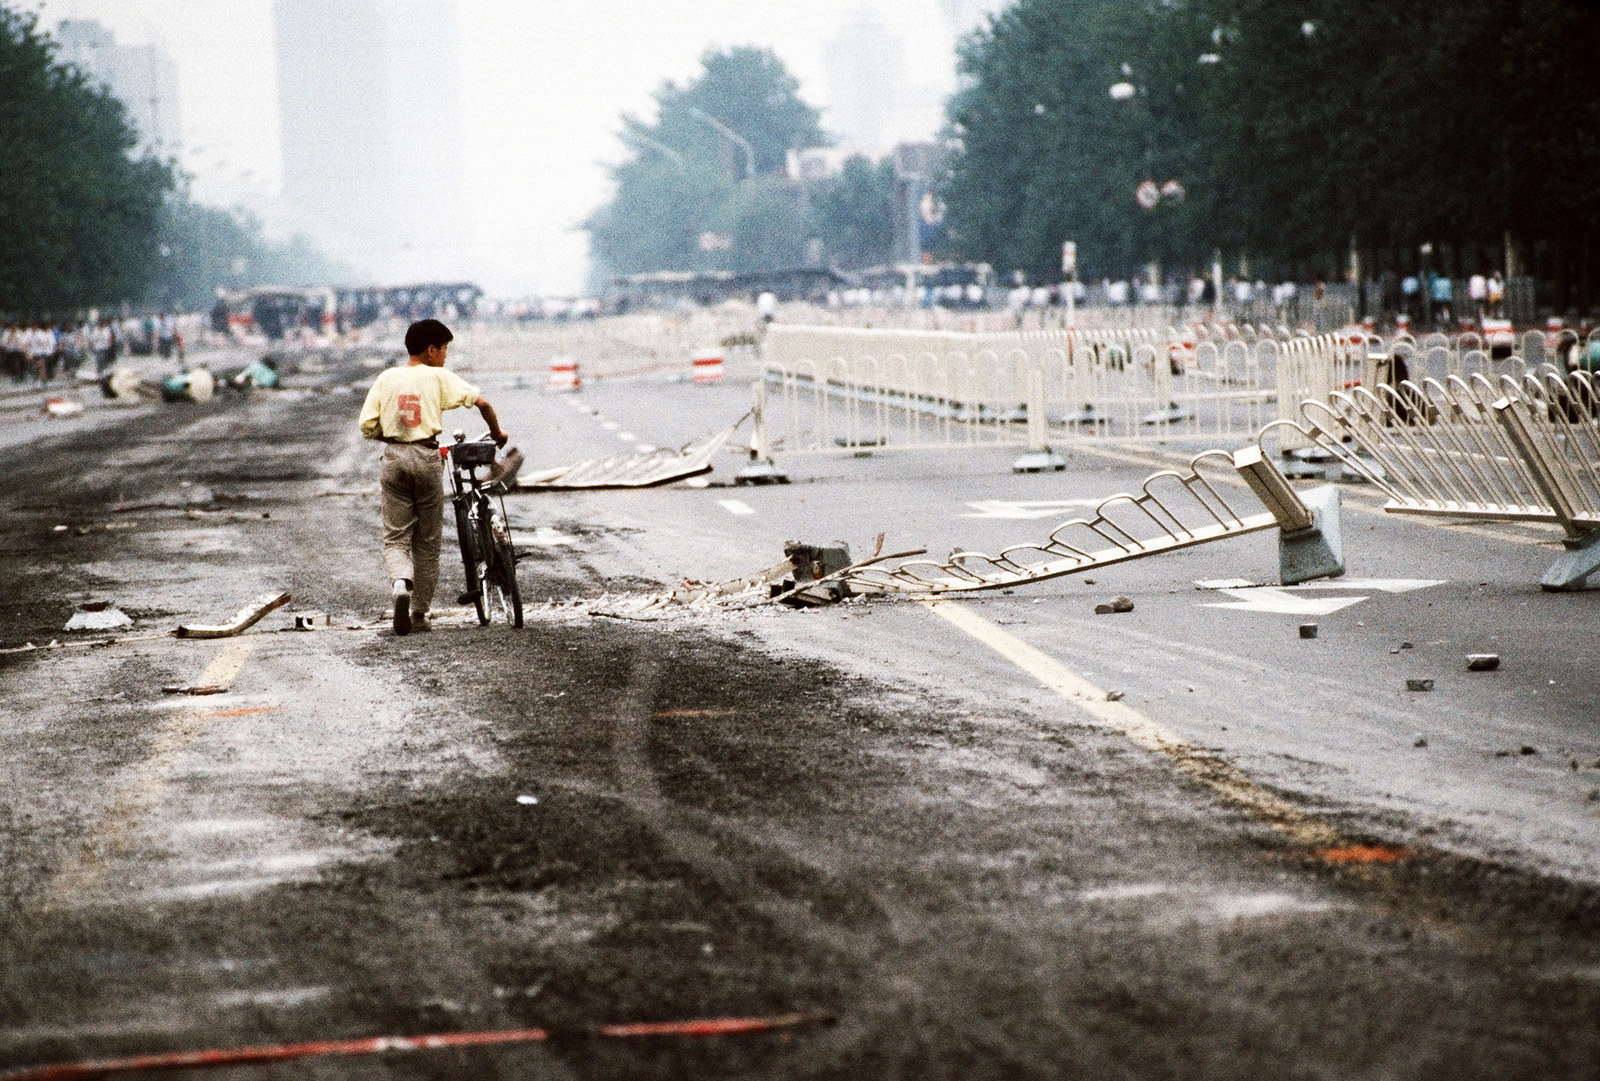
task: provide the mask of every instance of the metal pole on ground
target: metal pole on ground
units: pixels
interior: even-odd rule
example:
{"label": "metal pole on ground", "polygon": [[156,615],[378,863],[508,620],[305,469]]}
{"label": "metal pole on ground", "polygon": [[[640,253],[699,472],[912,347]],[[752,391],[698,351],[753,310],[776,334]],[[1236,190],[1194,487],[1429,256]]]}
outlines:
{"label": "metal pole on ground", "polygon": [[735,475],[736,484],[788,483],[789,478],[772,460],[769,431],[765,414],[767,401],[767,388],[764,378],[752,382],[753,413],[752,418],[752,434],[749,462]]}
{"label": "metal pole on ground", "polygon": [[1028,450],[1013,463],[1013,472],[1029,472],[1062,471],[1066,465],[1065,458],[1050,448],[1047,441],[1048,427],[1045,374],[1042,368],[1035,366],[1028,370],[1028,389],[1026,413],[1026,427],[1028,439]]}

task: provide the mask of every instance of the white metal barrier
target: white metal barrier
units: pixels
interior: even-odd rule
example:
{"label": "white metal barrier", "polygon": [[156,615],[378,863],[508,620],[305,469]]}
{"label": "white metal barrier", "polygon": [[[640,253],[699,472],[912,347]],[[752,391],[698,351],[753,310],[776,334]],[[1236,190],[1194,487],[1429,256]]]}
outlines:
{"label": "white metal barrier", "polygon": [[[1022,443],[1022,422],[1034,420],[1033,446],[1041,442],[1036,414],[1048,419],[1044,438],[1054,445],[1081,439],[1132,442],[1247,440],[1272,421],[1296,421],[1305,402],[1326,401],[1337,392],[1424,380],[1521,378],[1530,368],[1520,354],[1500,355],[1478,334],[1377,337],[1358,329],[1309,337],[1279,328],[1226,325],[982,333],[775,325],[767,331],[765,377],[776,386],[771,415],[777,448],[788,453],[851,450],[882,443],[908,448]],[[1281,450],[1309,450],[1313,441],[1289,423],[1272,428]],[[1554,351],[1539,334],[1522,348]]]}
{"label": "white metal barrier", "polygon": [[823,452],[888,442],[901,447],[1008,444],[1023,441],[1024,434],[1011,428],[1042,412],[1054,441],[1082,437],[1119,441],[1245,439],[1280,412],[1278,387],[1290,386],[1294,406],[1307,394],[1326,394],[1336,356],[1351,352],[1348,342],[1329,336],[1281,341],[1274,332],[1228,327],[1202,338],[1197,332],[1144,328],[968,334],[887,329],[772,326],[766,340],[765,377],[779,388],[771,407],[775,442],[783,451]]}
{"label": "white metal barrier", "polygon": [[1454,375],[1335,392],[1325,401],[1308,401],[1301,407],[1305,423],[1299,430],[1388,495],[1390,512],[1454,517],[1551,522],[1565,529],[1567,552],[1546,574],[1541,584],[1551,590],[1578,589],[1600,565],[1600,384],[1586,372],[1565,373],[1550,369],[1492,378],[1480,372],[1464,378]]}

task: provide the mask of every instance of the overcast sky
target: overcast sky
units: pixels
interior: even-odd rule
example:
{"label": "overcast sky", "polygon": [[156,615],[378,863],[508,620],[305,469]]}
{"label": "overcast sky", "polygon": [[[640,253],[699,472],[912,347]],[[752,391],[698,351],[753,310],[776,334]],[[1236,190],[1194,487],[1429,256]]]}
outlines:
{"label": "overcast sky", "polygon": [[[954,85],[950,9],[964,5],[968,24],[1000,0],[781,0],[459,0],[465,181],[473,210],[465,243],[472,273],[495,295],[577,292],[586,268],[586,237],[575,227],[607,194],[606,164],[624,155],[616,137],[621,112],[651,113],[651,94],[665,79],[688,80],[709,47],[751,44],[773,48],[801,81],[803,97],[816,106],[827,106],[822,45],[868,9],[905,40],[905,82],[947,93]],[[121,44],[159,43],[171,53],[179,68],[185,165],[196,177],[196,194],[210,202],[251,205],[281,230],[294,222],[281,203],[276,78],[273,56],[272,0],[11,0],[13,5],[38,10],[47,29],[63,18],[95,18],[112,29]],[[904,131],[903,138],[927,137],[931,131]]]}

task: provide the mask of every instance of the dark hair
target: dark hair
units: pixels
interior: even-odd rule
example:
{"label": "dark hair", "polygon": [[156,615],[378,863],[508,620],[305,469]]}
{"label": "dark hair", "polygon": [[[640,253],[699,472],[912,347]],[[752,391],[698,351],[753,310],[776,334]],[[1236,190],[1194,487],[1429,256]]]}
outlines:
{"label": "dark hair", "polygon": [[405,334],[404,343],[409,356],[420,356],[433,346],[444,346],[453,340],[453,334],[441,321],[429,318],[412,323]]}

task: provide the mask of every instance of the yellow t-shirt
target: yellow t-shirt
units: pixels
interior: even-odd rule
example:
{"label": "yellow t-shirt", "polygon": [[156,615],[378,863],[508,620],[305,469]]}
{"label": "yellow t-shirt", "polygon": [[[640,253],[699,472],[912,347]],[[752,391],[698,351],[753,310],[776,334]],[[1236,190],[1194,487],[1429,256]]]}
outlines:
{"label": "yellow t-shirt", "polygon": [[479,390],[447,369],[421,364],[409,364],[384,370],[376,379],[366,397],[360,417],[360,429],[365,438],[412,442],[436,436],[442,429],[442,413],[449,409],[474,406],[480,398]]}

